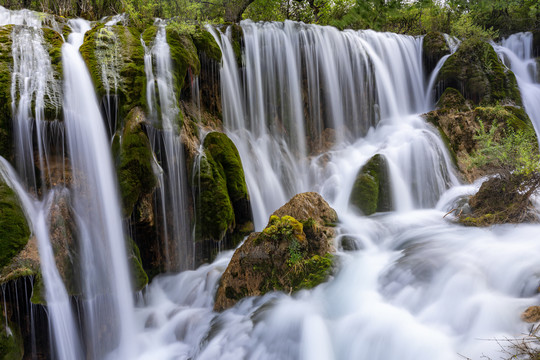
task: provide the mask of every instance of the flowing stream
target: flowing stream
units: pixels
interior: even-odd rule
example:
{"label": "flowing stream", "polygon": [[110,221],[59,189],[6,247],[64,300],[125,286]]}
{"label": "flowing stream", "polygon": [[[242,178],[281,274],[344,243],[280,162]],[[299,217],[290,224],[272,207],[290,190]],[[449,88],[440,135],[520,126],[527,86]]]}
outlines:
{"label": "flowing stream", "polygon": [[[212,313],[214,290],[233,252],[224,252],[214,263],[195,270],[155,279],[137,308],[140,329],[141,359],[401,359],[499,358],[505,341],[529,332],[519,316],[522,311],[539,300],[536,294],[540,273],[540,247],[535,239],[538,225],[504,225],[486,229],[461,227],[443,216],[461,199],[476,192],[481,184],[459,185],[443,144],[435,131],[417,114],[429,110],[430,74],[421,73],[421,39],[366,31],[341,33],[329,28],[285,22],[281,24],[242,23],[245,39],[244,73],[239,69],[228,32],[212,31],[224,54],[221,72],[224,122],[241,155],[252,202],[257,230],[263,229],[271,213],[299,191],[318,190],[337,211],[340,218],[339,250],[344,239],[352,240],[356,251],[338,251],[340,269],[328,283],[292,296],[276,293],[247,299],[221,314]],[[392,201],[395,211],[364,217],[349,207],[348,200],[357,171],[375,153],[384,154],[389,162],[392,186]],[[303,139],[323,132],[325,127],[333,127],[337,143],[327,152],[319,156]],[[307,112],[297,103],[307,93]],[[307,92],[302,94],[301,81],[308,81]],[[332,106],[321,113],[322,103]],[[357,90],[371,83],[367,91]]]}
{"label": "flowing stream", "polygon": [[[32,124],[39,124],[45,102],[63,97],[64,129],[73,183],[68,187],[46,188],[37,201],[37,179],[32,179],[34,158],[23,158],[16,171],[0,157],[0,176],[17,192],[38,242],[55,359],[185,359],[428,360],[499,358],[506,339],[518,338],[530,330],[518,317],[529,306],[537,304],[540,275],[539,225],[501,225],[485,229],[457,226],[447,214],[459,201],[477,191],[481,183],[461,185],[439,133],[420,116],[434,107],[431,96],[435,75],[422,72],[422,38],[369,31],[338,31],[334,28],[290,22],[265,24],[242,21],[244,50],[240,57],[234,50],[232,28],[220,30],[209,28],[223,53],[220,75],[224,128],[239,150],[251,199],[256,231],[264,228],[271,213],[299,192],[318,191],[339,214],[337,269],[329,281],[315,288],[291,295],[276,293],[246,299],[222,313],[212,312],[216,287],[234,252],[223,251],[214,262],[194,269],[191,225],[187,215],[187,186],[176,92],[165,24],[158,20],[155,40],[144,45],[148,111],[153,126],[147,129],[156,158],[155,170],[160,182],[159,208],[161,237],[172,243],[166,246],[167,270],[182,272],[157,276],[134,300],[118,192],[106,124],[114,131],[113,113],[103,120],[90,76],[79,50],[91,23],[81,19],[68,21],[72,31],[62,49],[64,91],[55,88],[49,59],[43,47],[40,21],[32,12],[10,12],[0,7],[0,25],[15,24],[12,37],[14,45],[13,112],[21,137],[18,156],[32,156]],[[51,207],[63,196],[71,197],[77,228],[81,275],[80,318],[75,315],[55,261],[48,220]],[[365,216],[348,204],[357,171],[375,154],[385,155],[389,169],[392,211]],[[538,131],[540,123],[538,72],[531,53],[531,34],[515,34],[494,49],[516,75],[525,107]],[[108,96],[118,87],[116,48],[101,69]],[[44,148],[37,161],[47,161],[48,150]],[[24,52],[27,43],[34,44],[32,51]],[[113,18],[104,31],[122,18]],[[446,58],[435,67],[438,72]]]}

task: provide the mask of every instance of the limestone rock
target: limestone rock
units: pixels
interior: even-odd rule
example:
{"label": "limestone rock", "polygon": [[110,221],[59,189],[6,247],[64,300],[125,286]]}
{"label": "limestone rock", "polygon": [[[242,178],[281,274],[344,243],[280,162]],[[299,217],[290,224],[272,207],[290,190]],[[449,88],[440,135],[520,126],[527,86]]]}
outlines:
{"label": "limestone rock", "polygon": [[357,175],[349,200],[350,204],[362,211],[366,215],[370,215],[376,212],[386,211],[390,211],[392,206],[391,201],[388,167],[385,157],[377,153],[361,168]]}
{"label": "limestone rock", "polygon": [[527,308],[523,314],[521,315],[521,319],[525,322],[529,323],[533,323],[540,322],[540,306],[532,306],[528,308]]}
{"label": "limestone rock", "polygon": [[260,233],[252,233],[235,253],[221,279],[216,298],[214,309],[220,311],[227,309],[244,297],[262,295],[270,291],[281,291],[291,293],[303,288],[311,288],[325,281],[331,272],[332,265],[333,239],[335,235],[333,227],[337,219],[336,213],[321,196],[315,193],[305,193],[297,195],[272,215],[266,228]]}

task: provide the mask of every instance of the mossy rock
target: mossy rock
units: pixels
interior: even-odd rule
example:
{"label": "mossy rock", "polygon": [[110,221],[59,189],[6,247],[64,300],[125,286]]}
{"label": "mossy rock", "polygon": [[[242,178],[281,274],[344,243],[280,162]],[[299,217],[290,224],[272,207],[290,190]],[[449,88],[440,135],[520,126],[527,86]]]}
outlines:
{"label": "mossy rock", "polygon": [[[24,348],[23,339],[20,332],[19,328],[14,324],[6,320],[3,314],[4,314],[3,308],[0,308],[0,360],[19,360],[23,359],[24,353]],[[5,327],[7,323],[8,328]]]}
{"label": "mossy rock", "polygon": [[6,266],[26,245],[30,236],[30,231],[25,214],[21,206],[18,198],[14,191],[0,178],[0,268]]}
{"label": "mossy rock", "polygon": [[201,241],[208,240],[221,241],[225,236],[227,232],[232,232],[235,225],[235,220],[233,207],[227,189],[227,183],[223,169],[213,158],[210,153],[206,152],[200,157],[198,167],[195,173],[194,179],[196,212],[195,213],[195,241]]}
{"label": "mossy rock", "polygon": [[491,45],[481,40],[472,38],[464,41],[456,52],[447,59],[438,76],[438,89],[444,90],[449,87],[452,87],[459,90],[467,100],[470,100],[476,104],[485,105],[508,104],[521,106],[521,97],[515,76],[512,72],[503,65]]}
{"label": "mossy rock", "polygon": [[[42,29],[44,39],[50,58],[53,71],[54,80],[58,85],[58,89],[62,88],[63,71],[62,62],[62,47],[64,43],[61,35],[56,31],[46,28]],[[56,120],[61,118],[61,105],[55,102],[61,102],[61,99],[55,99],[54,103],[49,97],[45,97],[45,119],[51,121]]]}
{"label": "mossy rock", "polygon": [[135,291],[139,291],[143,289],[148,283],[149,279],[147,274],[143,268],[140,251],[136,243],[130,238],[128,239],[129,249],[129,259],[130,267],[134,289]]}
{"label": "mossy rock", "polygon": [[203,53],[206,57],[211,59],[219,63],[221,62],[222,54],[221,50],[219,46],[210,32],[203,28],[198,28],[192,35],[192,40],[197,49],[198,53]]}
{"label": "mossy rock", "polygon": [[109,26],[99,23],[85,34],[84,42],[80,50],[90,72],[98,97],[101,98],[107,95],[106,83],[113,85],[116,81],[117,89],[111,88],[109,95],[118,97],[119,109],[119,117],[123,118],[135,106],[146,107],[146,76],[144,66],[144,49],[140,41],[140,34],[136,28],[119,25]]}
{"label": "mossy rock", "polygon": [[11,51],[12,44],[11,35],[13,26],[8,26],[0,27],[0,155],[8,160],[12,160],[14,155],[11,113],[11,95],[10,91],[11,87],[11,78],[13,61]]}
{"label": "mossy rock", "polygon": [[422,47],[423,47],[422,56],[424,69],[426,74],[430,74],[434,69],[442,57],[448,54],[450,54],[450,50],[446,41],[443,34],[439,32],[430,32],[424,36]]}
{"label": "mossy rock", "polygon": [[390,185],[389,181],[388,166],[385,157],[377,153],[362,167],[358,173],[350,196],[349,203],[362,211],[363,214],[370,215],[376,212],[385,211],[390,211],[392,206],[391,203]]}
{"label": "mossy rock", "polygon": [[205,137],[203,144],[203,154],[194,161],[198,161],[194,167],[193,186],[195,197],[195,239],[197,243],[197,257],[204,261],[212,261],[215,255],[212,251],[216,241],[222,241],[221,247],[225,249],[236,247],[241,240],[248,234],[253,231],[253,217],[243,169],[239,154],[234,144],[224,133],[212,132]]}
{"label": "mossy rock", "polygon": [[121,136],[115,136],[113,143],[113,153],[116,154],[118,177],[122,202],[123,215],[126,217],[130,216],[138,200],[143,196],[152,192],[157,183],[157,180],[152,167],[153,157],[149,140],[143,129],[142,125],[145,121],[145,115],[141,108],[135,107],[128,115],[125,120],[125,126]]}
{"label": "mossy rock", "polygon": [[447,109],[459,111],[467,111],[467,106],[466,101],[460,91],[451,87],[447,87],[444,91],[437,103],[437,108]]}
{"label": "mossy rock", "polygon": [[[304,193],[296,196],[272,215],[266,228],[260,233],[252,233],[235,253],[223,275],[217,292],[214,310],[221,311],[232,306],[244,297],[251,296],[259,296],[271,291],[282,291],[289,294],[304,289],[310,289],[326,281],[332,272],[334,260],[333,253],[333,240],[335,233],[323,218],[327,216],[334,218],[335,211],[316,193]],[[286,214],[287,210],[291,210],[303,218],[293,218],[292,213]],[[315,217],[304,218],[311,214]]]}
{"label": "mossy rock", "polygon": [[198,76],[200,72],[200,62],[197,53],[197,49],[189,35],[181,34],[173,27],[166,27],[167,37],[167,43],[169,44],[172,62],[173,75],[176,94],[179,95],[184,87],[191,85],[192,84],[185,84],[186,76],[188,79]]}

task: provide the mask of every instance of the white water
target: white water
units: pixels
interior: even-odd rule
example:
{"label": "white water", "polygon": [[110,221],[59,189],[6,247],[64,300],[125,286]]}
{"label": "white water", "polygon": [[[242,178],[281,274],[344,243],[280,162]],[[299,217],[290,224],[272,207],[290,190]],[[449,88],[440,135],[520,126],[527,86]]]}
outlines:
{"label": "white water", "polygon": [[[11,90],[14,137],[17,169],[28,186],[38,193],[38,183],[35,172],[36,162],[42,171],[41,182],[45,182],[45,172],[48,167],[48,159],[47,142],[43,133],[47,126],[44,120],[44,111],[46,103],[51,107],[58,109],[61,101],[60,86],[54,75],[50,58],[45,46],[39,17],[36,13],[28,11],[10,11],[0,7],[0,24],[15,24],[11,34],[13,66],[11,77]],[[37,148],[37,159],[34,159],[34,148]],[[34,132],[37,140],[34,146]]]}
{"label": "white water", "polygon": [[142,44],[145,48],[145,70],[147,78],[147,101],[151,118],[153,125],[163,130],[159,131],[149,128],[149,137],[151,141],[153,152],[157,154],[164,170],[158,176],[161,194],[160,198],[163,223],[160,227],[164,233],[162,237],[165,245],[166,271],[179,271],[194,268],[194,251],[188,212],[187,181],[185,173],[185,163],[183,147],[180,140],[180,129],[178,125],[181,116],[176,99],[175,89],[173,85],[173,73],[170,51],[166,38],[165,24],[157,19],[156,24],[158,29],[156,37],[150,45]]}
{"label": "white water", "polygon": [[86,357],[100,359],[112,350],[116,349],[113,358],[130,358],[134,356],[133,338],[134,334],[132,289],[127,259],[127,253],[119,205],[119,198],[108,139],[88,70],[78,50],[83,41],[84,33],[90,29],[90,24],[83,19],[69,21],[73,31],[62,49],[62,59],[64,70],[64,111],[68,144],[74,179],[73,200],[78,226],[78,239],[81,247],[82,299],[85,323],[84,337],[86,348]]}
{"label": "white water", "polygon": [[[149,287],[138,311],[139,341],[144,349],[138,359],[388,359],[410,359],[419,360],[500,357],[501,345],[528,332],[528,326],[518,318],[523,310],[538,302],[537,287],[540,280],[540,245],[535,241],[540,227],[536,225],[506,225],[484,229],[468,228],[457,225],[443,216],[462,199],[478,190],[481,182],[462,187],[454,176],[441,140],[415,112],[428,110],[426,91],[427,76],[416,72],[421,66],[416,39],[368,32],[336,34],[334,30],[296,24],[260,25],[243,23],[246,34],[245,64],[251,61],[244,78],[240,77],[229,40],[215,32],[224,53],[221,75],[224,121],[241,154],[258,228],[264,226],[271,212],[284,203],[294,192],[314,189],[320,192],[338,212],[340,219],[338,247],[345,236],[353,240],[359,250],[351,252],[338,252],[339,270],[333,279],[317,288],[290,296],[276,292],[257,298],[248,298],[221,314],[212,312],[213,298],[219,278],[233,253],[224,253],[212,264],[179,275],[158,277]],[[276,128],[273,119],[259,120],[247,103],[257,101],[266,106],[270,97],[267,93],[272,77],[279,78],[264,61],[290,74],[285,68],[307,63],[290,60],[296,53],[284,54],[292,37],[319,32],[318,40],[333,35],[359,39],[368,44],[362,56],[372,64],[371,82],[394,88],[377,87],[377,96],[385,98],[371,116],[356,119],[364,123],[350,125],[370,128],[367,133],[341,143],[328,153],[305,160],[296,141],[288,138],[299,127]],[[364,217],[349,210],[348,199],[358,169],[375,153],[383,153],[389,160],[395,211]],[[309,48],[320,47],[329,52],[338,40],[330,44],[310,43]],[[409,63],[400,74],[394,62]],[[293,97],[291,83],[283,83],[288,95]],[[383,54],[388,47],[394,49],[390,58]],[[270,41],[263,46],[255,40],[263,38]],[[370,122],[376,116],[381,116],[379,123]],[[258,85],[247,91],[252,80]],[[288,76],[288,82],[301,76]],[[255,35],[265,32],[286,32]],[[266,109],[259,113],[267,117]]]}
{"label": "white water", "polygon": [[3,179],[17,194],[31,226],[32,232],[37,238],[40,257],[40,265],[46,293],[45,294],[52,332],[51,337],[54,342],[54,351],[56,359],[65,360],[80,359],[82,355],[75,318],[70,305],[70,299],[57,269],[49,235],[48,215],[55,199],[54,190],[44,200],[40,202],[30,197],[19,181],[15,172],[4,158],[0,157],[0,175]]}
{"label": "white water", "polygon": [[521,94],[524,107],[532,122],[537,133],[540,133],[540,82],[536,59],[532,58],[532,44],[533,38],[532,33],[517,33],[502,41],[502,46],[494,45],[495,49],[503,61],[515,74]]}

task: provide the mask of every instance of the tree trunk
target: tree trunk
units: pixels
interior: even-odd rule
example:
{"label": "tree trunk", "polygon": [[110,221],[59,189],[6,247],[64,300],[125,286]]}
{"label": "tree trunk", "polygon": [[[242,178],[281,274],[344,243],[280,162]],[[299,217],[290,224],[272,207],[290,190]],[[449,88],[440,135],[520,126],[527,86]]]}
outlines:
{"label": "tree trunk", "polygon": [[227,22],[232,22],[236,23],[242,20],[242,15],[246,9],[254,0],[225,0],[224,3],[225,10],[224,21]]}

